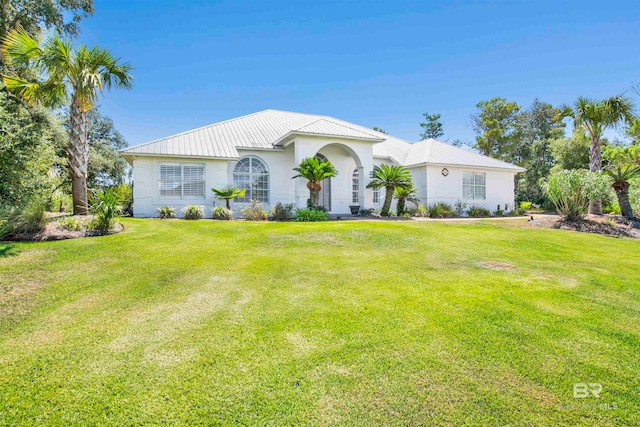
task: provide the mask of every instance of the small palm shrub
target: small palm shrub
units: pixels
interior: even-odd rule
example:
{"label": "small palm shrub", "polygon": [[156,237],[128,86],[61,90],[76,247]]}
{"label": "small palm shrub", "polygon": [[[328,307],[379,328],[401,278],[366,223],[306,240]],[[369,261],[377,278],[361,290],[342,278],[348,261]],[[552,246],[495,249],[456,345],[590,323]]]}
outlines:
{"label": "small palm shrub", "polygon": [[39,200],[34,200],[28,204],[23,208],[15,208],[10,210],[7,215],[6,219],[0,232],[0,235],[34,234],[43,231],[48,221],[46,215],[45,203]]}
{"label": "small palm shrub", "polygon": [[452,216],[453,211],[451,205],[443,202],[437,202],[429,206],[428,211],[429,209],[429,216],[432,218],[443,218]]}
{"label": "small palm shrub", "polygon": [[174,218],[176,215],[176,208],[169,206],[165,206],[157,209],[158,214],[158,218],[163,219],[167,219]]}
{"label": "small palm shrub", "polygon": [[416,217],[425,217],[425,218],[430,216],[430,214],[429,210],[424,204],[420,203],[416,208],[414,213],[413,216]]}
{"label": "small palm shrub", "polygon": [[550,175],[545,179],[541,179],[539,184],[544,192],[554,204],[559,214],[571,221],[578,221],[583,220],[588,211],[590,200],[595,200],[599,199],[608,191],[609,181],[603,174],[590,172],[586,170],[561,170]]}
{"label": "small palm shrub", "polygon": [[324,211],[313,209],[306,208],[306,209],[297,209],[294,218],[294,220],[298,222],[307,222],[328,221],[328,214]]}
{"label": "small palm shrub", "polygon": [[489,217],[491,214],[490,210],[477,206],[472,206],[467,210],[467,214],[471,217]]}
{"label": "small palm shrub", "polygon": [[189,220],[198,220],[203,218],[204,214],[204,208],[203,206],[193,205],[189,205],[182,209],[184,219]]}
{"label": "small palm shrub", "polygon": [[219,220],[231,220],[233,217],[233,211],[224,207],[215,207],[212,211],[212,219]]}
{"label": "small palm shrub", "polygon": [[246,219],[250,221],[263,221],[267,220],[268,214],[263,208],[263,205],[259,201],[255,200],[251,200],[249,205],[240,211],[240,214]]}
{"label": "small palm shrub", "polygon": [[271,209],[271,219],[275,221],[288,221],[293,217],[294,213],[295,206],[293,203],[287,204],[283,204],[279,202]]}
{"label": "small palm shrub", "polygon": [[93,220],[89,223],[89,228],[93,230],[106,231],[112,229],[115,224],[115,219],[121,215],[123,210],[121,202],[121,196],[116,188],[109,188],[96,193],[91,207],[91,211],[94,216]]}

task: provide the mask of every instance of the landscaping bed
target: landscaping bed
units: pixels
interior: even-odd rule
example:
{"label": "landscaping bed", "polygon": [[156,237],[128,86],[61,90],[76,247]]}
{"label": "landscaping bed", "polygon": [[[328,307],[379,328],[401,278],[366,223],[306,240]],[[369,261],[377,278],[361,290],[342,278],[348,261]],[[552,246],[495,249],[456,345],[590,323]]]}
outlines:
{"label": "landscaping bed", "polygon": [[528,222],[531,226],[575,231],[599,234],[620,237],[640,238],[640,221],[634,220],[626,219],[619,215],[604,215],[600,216],[592,215],[587,216],[584,221],[571,221],[556,215],[535,215]]}

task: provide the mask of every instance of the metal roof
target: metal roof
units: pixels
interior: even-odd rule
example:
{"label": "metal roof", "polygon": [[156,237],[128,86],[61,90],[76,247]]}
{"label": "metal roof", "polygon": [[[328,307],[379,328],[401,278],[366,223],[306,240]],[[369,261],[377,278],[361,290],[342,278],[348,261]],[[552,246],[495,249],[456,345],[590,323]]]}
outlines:
{"label": "metal roof", "polygon": [[448,165],[454,165],[485,168],[514,170],[516,172],[521,172],[525,170],[524,168],[487,156],[469,151],[455,146],[432,139],[427,139],[411,144],[408,152],[401,164],[407,166],[423,164]]}
{"label": "metal roof", "polygon": [[422,164],[443,164],[482,167],[523,171],[520,167],[485,156],[465,150],[431,139],[414,143],[410,143],[386,134],[338,119],[326,116],[275,110],[266,110],[221,122],[175,135],[127,148],[121,151],[125,157],[138,156],[194,157],[232,159],[239,158],[238,149],[276,150],[281,148],[275,145],[294,135],[316,135],[373,141],[373,155],[378,158],[388,158],[399,164],[408,166]]}

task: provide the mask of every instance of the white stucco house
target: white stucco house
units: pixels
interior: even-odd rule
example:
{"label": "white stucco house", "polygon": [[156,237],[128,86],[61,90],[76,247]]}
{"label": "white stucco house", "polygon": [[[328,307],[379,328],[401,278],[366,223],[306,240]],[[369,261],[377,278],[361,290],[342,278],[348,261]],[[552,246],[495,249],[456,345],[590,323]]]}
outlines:
{"label": "white stucco house", "polygon": [[497,204],[514,206],[514,174],[525,170],[517,166],[431,139],[412,143],[345,121],[326,116],[275,110],[266,110],[124,149],[122,153],[133,169],[134,217],[156,217],[158,207],[173,206],[179,211],[186,205],[204,205],[208,217],[213,206],[222,206],[224,202],[216,199],[211,189],[233,184],[247,190],[245,197],[234,202],[233,207],[240,207],[253,199],[261,201],[267,210],[277,202],[291,203],[305,208],[309,194],[304,178],[292,179],[293,169],[302,159],[314,156],[324,157],[333,163],[339,173],[337,177],[325,180],[319,201],[331,214],[349,214],[351,205],[363,208],[382,207],[384,192],[365,188],[375,164],[402,164],[410,170],[421,201],[425,204],[441,201],[452,204],[459,200],[495,211]]}

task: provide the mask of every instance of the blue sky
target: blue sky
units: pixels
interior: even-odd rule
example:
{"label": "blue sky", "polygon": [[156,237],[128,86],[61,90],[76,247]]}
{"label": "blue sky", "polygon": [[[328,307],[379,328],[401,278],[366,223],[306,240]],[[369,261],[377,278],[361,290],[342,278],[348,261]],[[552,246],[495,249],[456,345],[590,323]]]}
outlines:
{"label": "blue sky", "polygon": [[457,1],[453,2],[421,1],[189,1],[95,0],[95,15],[83,22],[79,43],[102,45],[134,65],[135,88],[131,91],[111,91],[101,102],[102,111],[112,118],[131,145],[269,108],[329,115],[370,127],[378,126],[408,141],[417,141],[423,112],[441,113],[446,139],[472,141],[474,134],[469,123],[477,101],[501,96],[527,107],[536,97],[554,105],[573,101],[579,96],[602,98],[620,93],[640,81],[640,1]]}

